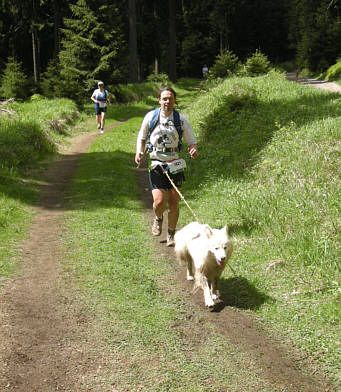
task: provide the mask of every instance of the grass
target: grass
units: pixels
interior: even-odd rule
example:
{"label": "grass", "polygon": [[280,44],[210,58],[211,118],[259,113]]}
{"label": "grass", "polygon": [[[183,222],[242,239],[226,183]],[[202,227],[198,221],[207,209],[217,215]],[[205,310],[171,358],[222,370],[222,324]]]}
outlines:
{"label": "grass", "polygon": [[[65,239],[68,249],[66,269],[78,278],[79,283],[88,290],[90,298],[94,298],[96,311],[105,314],[110,324],[110,330],[106,338],[106,348],[115,353],[115,372],[106,375],[101,381],[121,390],[176,391],[213,391],[222,390],[237,391],[242,382],[247,390],[263,387],[263,391],[281,390],[272,388],[261,376],[245,352],[235,350],[208,325],[202,325],[200,312],[190,316],[181,294],[170,288],[174,284],[172,267],[161,257],[155,255],[138,194],[134,158],[136,136],[143,117],[139,116],[125,123],[97,140],[84,158],[71,190],[72,200],[67,220],[68,224]],[[206,341],[196,341],[194,330],[198,328],[207,327]],[[240,370],[239,363],[248,363],[247,369]],[[162,284],[164,277],[168,279],[166,291]],[[187,328],[183,331],[176,326],[184,323]]]}
{"label": "grass", "polygon": [[[239,275],[271,299],[256,307],[248,294],[243,297],[231,300],[233,304],[245,309],[249,307],[275,328],[294,341],[314,358],[317,367],[322,367],[339,382],[341,301],[340,274],[340,234],[341,230],[340,199],[341,178],[339,168],[341,152],[340,113],[341,99],[338,95],[300,86],[286,81],[276,74],[258,78],[231,79],[199,98],[186,112],[199,134],[201,158],[197,161],[189,162],[189,177],[184,190],[199,218],[213,226],[222,226],[226,221],[236,242],[233,265]],[[227,299],[232,293],[227,280],[222,283]],[[190,215],[187,211],[181,215],[181,224],[189,220]]]}
{"label": "grass", "polygon": [[[197,96],[193,86],[182,80],[178,89],[178,105],[190,120],[198,138],[200,157],[196,160],[188,160],[187,180],[182,189],[186,199],[202,221],[218,228],[228,223],[236,245],[231,263],[238,276],[229,279],[227,270],[220,283],[220,289],[227,304],[244,311],[256,314],[274,334],[285,337],[309,356],[316,371],[320,369],[334,382],[335,387],[340,386],[340,249],[340,173],[341,137],[340,132],[341,100],[339,96],[285,81],[281,76],[273,73],[266,76],[254,78],[231,78],[214,88]],[[105,337],[105,345],[114,355],[115,371],[102,375],[101,382],[123,390],[174,391],[239,391],[242,384],[245,391],[282,391],[281,387],[270,385],[262,378],[251,358],[226,342],[209,323],[202,324],[201,311],[190,315],[180,294],[171,287],[175,284],[172,269],[161,256],[154,254],[137,188],[134,160],[136,136],[142,120],[142,113],[156,103],[154,98],[141,103],[110,106],[107,117],[107,126],[131,116],[135,117],[97,139],[82,161],[71,190],[65,237],[68,255],[65,268],[92,299],[96,312],[105,316],[110,326]],[[25,181],[14,171],[6,171],[6,184],[1,183],[0,222],[0,256],[11,240],[15,245],[24,236],[36,190],[33,183]],[[11,276],[15,270],[16,255],[6,255],[0,271],[1,276]],[[95,123],[92,104],[84,107],[91,119],[81,125],[78,131],[92,129]],[[189,211],[182,205],[179,228],[193,219]],[[192,331],[199,327],[207,329],[207,339],[198,341]],[[15,230],[18,221],[23,225]],[[166,286],[164,276],[170,279]]]}
{"label": "grass", "polygon": [[8,107],[13,113],[0,116],[0,277],[5,278],[11,277],[16,271],[20,253],[20,249],[18,245],[25,237],[34,212],[29,208],[36,202],[38,195],[37,182],[28,171],[32,167],[41,165],[41,160],[50,156],[56,151],[59,143],[63,142],[70,133],[68,128],[79,116],[76,106],[71,100],[40,100],[35,102],[17,103],[12,103]]}

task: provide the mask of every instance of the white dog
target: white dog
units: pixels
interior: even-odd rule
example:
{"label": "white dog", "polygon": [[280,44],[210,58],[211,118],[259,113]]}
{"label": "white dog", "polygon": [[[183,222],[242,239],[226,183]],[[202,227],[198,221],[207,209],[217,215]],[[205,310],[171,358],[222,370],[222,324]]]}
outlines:
{"label": "white dog", "polygon": [[194,280],[194,285],[193,292],[200,288],[204,291],[205,306],[212,308],[215,304],[214,300],[219,298],[217,291],[217,281],[224,269],[227,261],[231,256],[233,249],[232,243],[228,235],[228,227],[226,226],[220,230],[216,229],[212,229],[209,225],[192,222],[180,230],[175,235],[175,252],[178,260],[187,263],[187,280]]}

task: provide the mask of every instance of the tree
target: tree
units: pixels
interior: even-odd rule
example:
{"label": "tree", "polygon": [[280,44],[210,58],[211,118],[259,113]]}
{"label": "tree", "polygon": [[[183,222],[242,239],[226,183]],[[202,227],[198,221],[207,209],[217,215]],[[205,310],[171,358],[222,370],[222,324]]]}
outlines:
{"label": "tree", "polygon": [[338,7],[338,0],[316,0],[312,1],[304,0],[291,0],[290,25],[290,32],[289,39],[292,45],[296,50],[296,58],[299,67],[321,72],[327,69],[329,65],[334,64],[341,52],[341,22]]}
{"label": "tree", "polygon": [[175,10],[176,5],[176,1],[174,0],[169,0],[169,75],[170,79],[172,82],[176,82],[176,22],[175,24],[176,18],[176,8]]}
{"label": "tree", "polygon": [[9,57],[1,80],[1,87],[0,92],[2,97],[9,98],[26,98],[29,94],[27,82],[27,78],[22,68],[22,64],[13,57]]}
{"label": "tree", "polygon": [[98,7],[98,2],[90,0],[78,0],[75,4],[70,6],[72,13],[71,17],[64,20],[65,28],[61,30],[63,38],[61,44],[61,50],[59,56],[61,70],[60,72],[64,94],[77,100],[80,101],[94,88],[95,82],[99,79],[104,80],[107,85],[116,82],[120,80],[120,58],[121,48],[124,42],[120,32],[120,20],[117,16],[117,9],[113,3],[109,0],[102,0],[101,5]]}
{"label": "tree", "polygon": [[128,12],[129,18],[129,81],[132,83],[136,83],[138,80],[138,72],[137,57],[138,59],[137,50],[137,43],[136,20],[136,0],[129,0],[129,8]]}

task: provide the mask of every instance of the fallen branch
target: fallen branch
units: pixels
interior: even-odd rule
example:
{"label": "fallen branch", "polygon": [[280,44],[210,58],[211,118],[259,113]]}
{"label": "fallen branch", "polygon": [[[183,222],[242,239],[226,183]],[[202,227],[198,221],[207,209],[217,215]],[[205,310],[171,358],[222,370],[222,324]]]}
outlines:
{"label": "fallen branch", "polygon": [[11,98],[5,101],[0,102],[0,112],[2,112],[8,114],[12,114],[15,112],[12,109],[6,108],[7,105],[14,102],[15,100],[15,98]]}

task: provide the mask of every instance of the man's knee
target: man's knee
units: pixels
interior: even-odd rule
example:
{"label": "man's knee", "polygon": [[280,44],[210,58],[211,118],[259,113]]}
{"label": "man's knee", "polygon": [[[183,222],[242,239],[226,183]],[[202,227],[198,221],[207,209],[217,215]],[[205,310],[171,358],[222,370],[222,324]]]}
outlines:
{"label": "man's knee", "polygon": [[164,191],[157,189],[152,191],[152,193],[155,207],[163,204],[166,202],[165,193]]}

